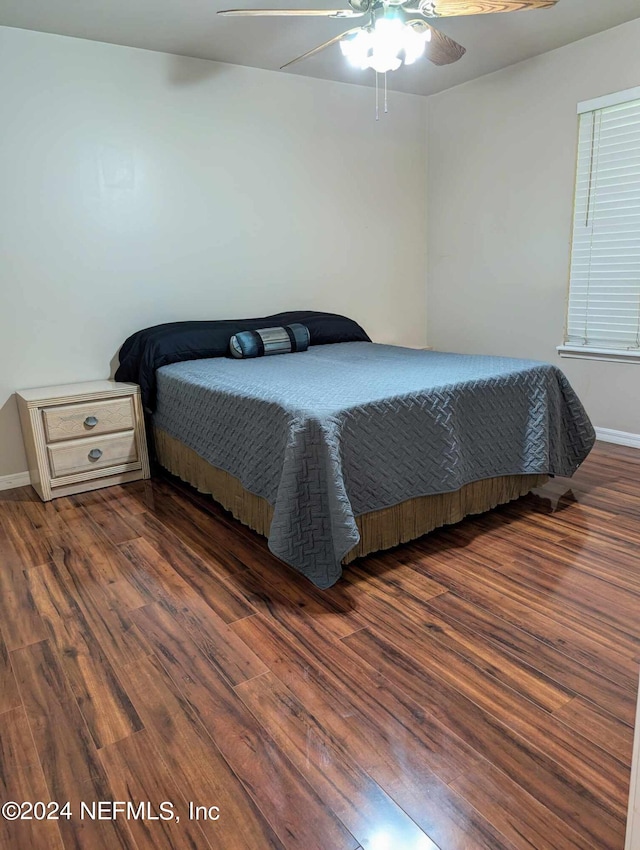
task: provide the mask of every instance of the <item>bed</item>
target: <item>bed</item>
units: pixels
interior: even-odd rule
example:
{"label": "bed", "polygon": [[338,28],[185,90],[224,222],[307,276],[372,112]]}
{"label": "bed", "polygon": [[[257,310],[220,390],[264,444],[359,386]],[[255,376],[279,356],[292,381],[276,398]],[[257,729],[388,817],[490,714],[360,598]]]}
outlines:
{"label": "bed", "polygon": [[[448,354],[372,343],[362,328],[345,317],[307,311],[233,322],[184,323],[160,326],[133,335],[123,347],[117,379],[140,382],[159,464],[200,490],[209,493],[239,520],[267,537],[270,550],[323,589],[338,581],[343,565],[358,556],[418,537],[435,528],[516,498],[543,484],[549,475],[571,476],[592,448],[596,436],[585,411],[561,370],[549,364],[510,358]],[[227,356],[231,334],[246,328],[268,327],[295,321],[308,325],[312,343],[307,351],[238,361]]]}

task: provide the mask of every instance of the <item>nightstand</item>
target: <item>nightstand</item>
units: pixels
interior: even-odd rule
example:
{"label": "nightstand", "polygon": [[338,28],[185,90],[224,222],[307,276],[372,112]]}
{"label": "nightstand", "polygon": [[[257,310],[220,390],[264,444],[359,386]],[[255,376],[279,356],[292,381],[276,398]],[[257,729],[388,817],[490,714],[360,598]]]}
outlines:
{"label": "nightstand", "polygon": [[109,381],[90,382],[23,390],[16,393],[32,486],[44,501],[73,494],[150,477],[150,472],[139,386],[134,384]]}

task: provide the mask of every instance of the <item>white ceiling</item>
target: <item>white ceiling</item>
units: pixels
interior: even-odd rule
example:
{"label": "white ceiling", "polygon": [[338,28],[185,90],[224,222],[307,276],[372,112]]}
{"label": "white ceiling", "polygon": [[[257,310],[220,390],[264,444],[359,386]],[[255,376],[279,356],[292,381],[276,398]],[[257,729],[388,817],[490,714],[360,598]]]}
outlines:
{"label": "white ceiling", "polygon": [[[315,18],[226,18],[215,15],[217,10],[227,8],[348,8],[345,0],[163,0],[0,0],[0,24],[261,68],[276,70],[284,63],[360,22]],[[424,59],[389,75],[389,88],[422,95],[431,94],[640,17],[640,0],[561,0],[551,9],[438,20],[436,26],[468,49],[465,57],[449,67],[436,67]],[[336,45],[284,72],[365,85],[374,83],[374,73],[351,69]]]}

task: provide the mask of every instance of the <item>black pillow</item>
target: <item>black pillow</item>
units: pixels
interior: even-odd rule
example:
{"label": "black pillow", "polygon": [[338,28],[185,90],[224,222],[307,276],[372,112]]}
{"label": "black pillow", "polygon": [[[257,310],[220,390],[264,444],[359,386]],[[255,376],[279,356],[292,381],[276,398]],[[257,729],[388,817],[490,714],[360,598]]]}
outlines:
{"label": "black pillow", "polygon": [[299,323],[303,324],[309,329],[310,345],[317,345],[356,341],[370,341],[368,335],[355,321],[340,315],[314,311],[292,311],[261,318],[211,321],[190,321],[162,324],[136,332],[125,341],[119,353],[120,364],[115,376],[116,380],[133,382],[140,385],[143,404],[147,410],[155,409],[156,386],[155,373],[158,368],[172,363],[195,359],[211,358],[228,355],[230,338],[241,331]]}

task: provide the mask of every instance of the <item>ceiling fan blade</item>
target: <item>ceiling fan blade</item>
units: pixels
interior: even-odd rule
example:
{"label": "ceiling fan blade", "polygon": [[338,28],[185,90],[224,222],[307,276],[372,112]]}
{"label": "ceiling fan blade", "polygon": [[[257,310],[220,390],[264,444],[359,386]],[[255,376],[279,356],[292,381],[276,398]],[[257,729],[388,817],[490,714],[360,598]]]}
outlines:
{"label": "ceiling fan blade", "polygon": [[430,26],[422,19],[407,20],[406,24],[412,27],[419,32],[423,32],[428,29],[431,33],[431,39],[426,43],[424,56],[434,64],[440,66],[450,64],[459,60],[466,53],[466,49],[448,36]]}
{"label": "ceiling fan blade", "polygon": [[419,5],[422,14],[428,17],[447,17],[528,10],[552,8],[559,0],[422,0]]}
{"label": "ceiling fan blade", "polygon": [[362,27],[355,27],[327,41],[290,61],[281,67],[282,70],[302,60],[310,57],[340,41],[344,38],[359,31]]}
{"label": "ceiling fan blade", "polygon": [[356,18],[364,16],[367,12],[348,9],[319,10],[303,9],[234,9],[230,10],[217,11],[217,15],[230,16],[311,16],[337,18]]}

